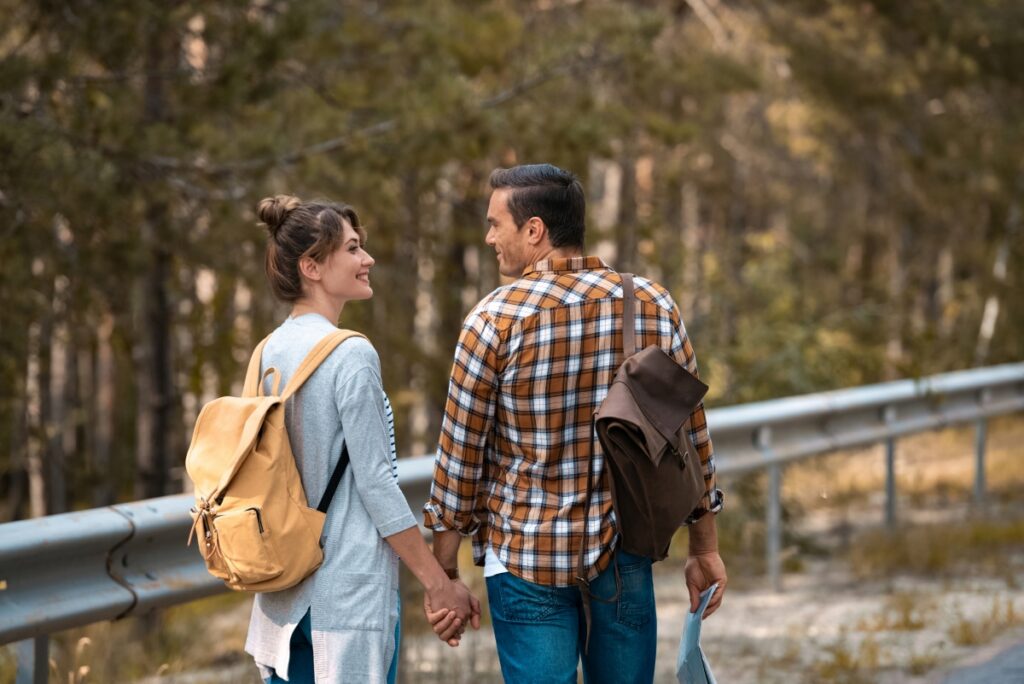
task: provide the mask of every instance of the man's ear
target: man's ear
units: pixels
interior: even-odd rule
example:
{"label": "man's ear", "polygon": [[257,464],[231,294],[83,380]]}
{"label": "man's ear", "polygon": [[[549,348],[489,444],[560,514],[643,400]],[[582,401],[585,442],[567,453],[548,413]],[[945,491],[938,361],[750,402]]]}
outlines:
{"label": "man's ear", "polygon": [[547,237],[547,229],[543,220],[535,216],[527,220],[524,227],[527,232],[527,241],[531,246],[535,246],[543,242]]}
{"label": "man's ear", "polygon": [[298,265],[298,269],[301,276],[311,281],[319,281],[321,278],[320,264],[315,261],[312,257],[306,256],[300,258]]}

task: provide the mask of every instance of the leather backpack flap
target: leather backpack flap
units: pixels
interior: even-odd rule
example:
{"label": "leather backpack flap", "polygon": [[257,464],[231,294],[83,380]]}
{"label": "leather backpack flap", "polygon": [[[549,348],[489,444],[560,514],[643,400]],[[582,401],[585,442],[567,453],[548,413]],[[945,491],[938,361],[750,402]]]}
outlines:
{"label": "leather backpack flap", "polygon": [[629,385],[617,379],[612,385],[606,397],[595,414],[595,421],[599,438],[606,449],[622,450],[652,461],[657,466],[670,442],[665,437],[647,418],[638,405]]}
{"label": "leather backpack flap", "polygon": [[[616,375],[616,382],[621,382],[628,390],[638,410],[642,413],[646,423],[680,454],[687,450],[688,444],[680,444],[681,429],[708,390],[708,386],[695,377],[675,361],[660,347],[650,346],[625,360]],[[663,451],[659,454],[650,454],[656,466],[660,461]]]}

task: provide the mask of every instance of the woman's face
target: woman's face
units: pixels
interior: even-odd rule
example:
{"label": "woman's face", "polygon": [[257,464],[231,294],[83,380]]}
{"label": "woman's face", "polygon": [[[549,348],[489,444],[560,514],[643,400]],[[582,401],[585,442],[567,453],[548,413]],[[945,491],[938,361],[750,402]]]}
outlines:
{"label": "woman's face", "polygon": [[341,245],[321,264],[321,276],[320,284],[332,299],[344,301],[371,299],[373,292],[369,280],[369,272],[375,261],[364,249],[357,233],[348,221],[343,220],[343,237]]}

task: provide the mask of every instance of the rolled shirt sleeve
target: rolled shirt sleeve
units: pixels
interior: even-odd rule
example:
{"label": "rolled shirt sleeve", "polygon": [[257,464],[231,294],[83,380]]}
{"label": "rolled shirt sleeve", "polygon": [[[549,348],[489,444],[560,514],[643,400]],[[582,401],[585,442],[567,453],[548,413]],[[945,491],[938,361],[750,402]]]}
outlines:
{"label": "rolled shirt sleeve", "polygon": [[488,436],[493,427],[498,374],[499,332],[485,312],[477,309],[468,316],[463,326],[457,346],[448,391],[429,499],[424,507],[424,526],[435,531],[455,530],[465,535],[473,534],[481,523],[474,514],[477,492],[484,476]]}
{"label": "rolled shirt sleeve", "polygon": [[[716,467],[713,446],[710,435],[703,400],[690,413],[690,439],[700,458],[705,485],[705,493],[700,503],[687,521],[691,522],[707,512],[718,513],[723,506],[723,494],[717,487]],[[694,376],[699,378],[696,356],[677,307],[672,304],[672,321],[675,332],[673,338],[672,357]]]}

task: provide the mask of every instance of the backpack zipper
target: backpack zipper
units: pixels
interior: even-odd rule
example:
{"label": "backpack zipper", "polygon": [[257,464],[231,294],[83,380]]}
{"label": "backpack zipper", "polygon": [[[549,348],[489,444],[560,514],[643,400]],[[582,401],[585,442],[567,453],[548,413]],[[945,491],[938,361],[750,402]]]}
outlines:
{"label": "backpack zipper", "polygon": [[250,507],[250,508],[246,510],[251,510],[255,512],[259,531],[261,535],[264,533],[264,528],[263,526],[261,512],[259,508],[254,507]]}

